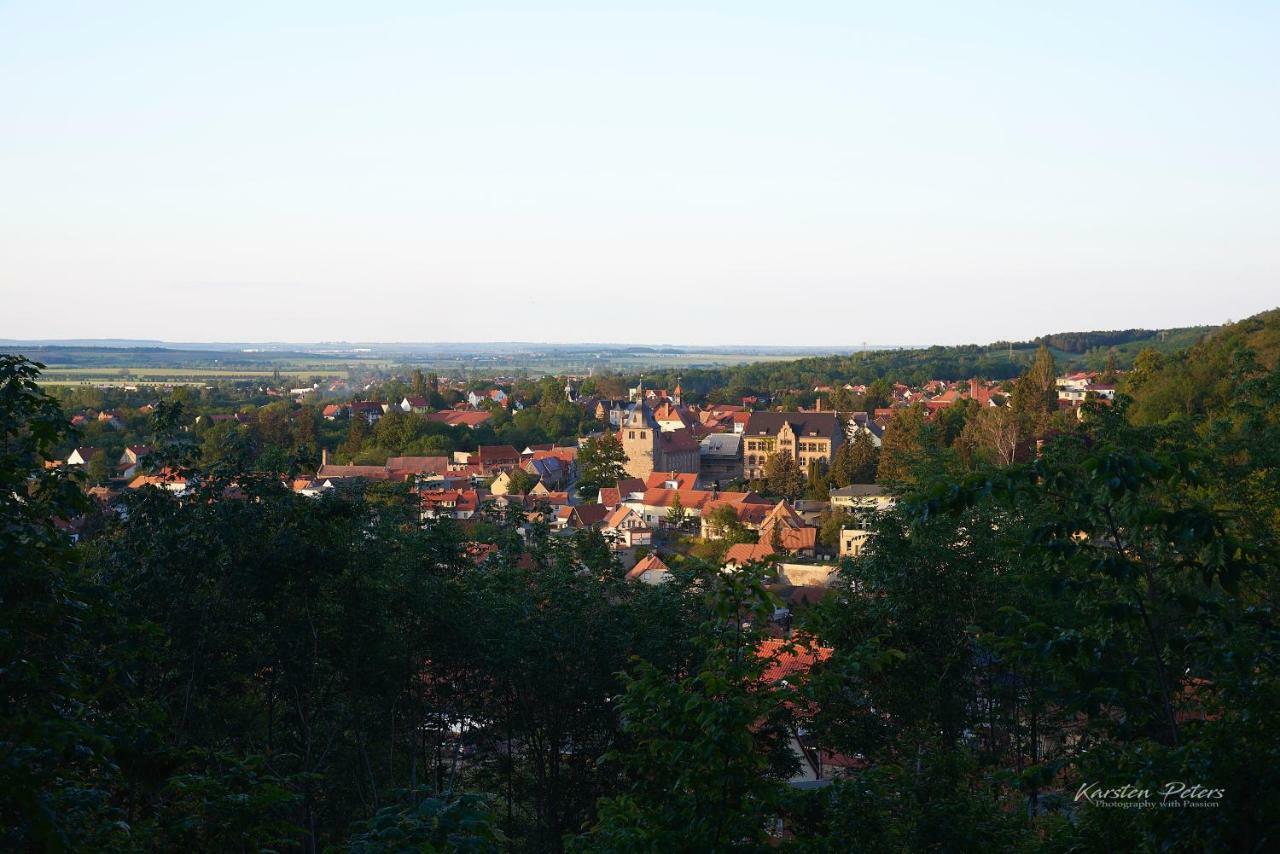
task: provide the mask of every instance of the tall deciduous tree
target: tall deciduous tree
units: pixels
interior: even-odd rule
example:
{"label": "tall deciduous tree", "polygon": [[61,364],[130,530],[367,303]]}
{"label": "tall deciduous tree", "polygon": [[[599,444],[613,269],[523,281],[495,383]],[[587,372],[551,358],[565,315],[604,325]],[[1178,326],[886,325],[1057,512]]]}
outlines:
{"label": "tall deciduous tree", "polygon": [[577,459],[580,476],[578,490],[584,496],[590,495],[603,487],[616,486],[619,480],[626,476],[625,467],[627,460],[621,441],[616,434],[606,432],[602,436],[589,439],[581,447]]}

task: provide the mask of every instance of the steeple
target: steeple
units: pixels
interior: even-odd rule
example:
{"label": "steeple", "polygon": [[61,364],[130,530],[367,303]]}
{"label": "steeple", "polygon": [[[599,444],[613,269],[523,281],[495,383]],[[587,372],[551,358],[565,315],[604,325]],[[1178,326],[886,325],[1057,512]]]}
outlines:
{"label": "steeple", "polygon": [[569,377],[566,377],[566,383],[564,389],[565,396],[568,402],[572,403],[575,401],[573,389]]}
{"label": "steeple", "polygon": [[673,402],[678,406],[682,405],[682,399],[681,378],[678,374],[676,384],[673,393]]}

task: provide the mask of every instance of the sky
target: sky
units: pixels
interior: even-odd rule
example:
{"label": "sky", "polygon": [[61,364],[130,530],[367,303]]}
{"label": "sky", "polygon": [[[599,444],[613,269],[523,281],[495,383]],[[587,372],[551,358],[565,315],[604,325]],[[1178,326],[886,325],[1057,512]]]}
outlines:
{"label": "sky", "polygon": [[1219,323],[1280,305],[1280,10],[1275,2],[877,2],[575,3],[76,2],[0,0],[0,338],[131,337],[189,341],[520,341],[804,345],[983,342],[1063,331]]}

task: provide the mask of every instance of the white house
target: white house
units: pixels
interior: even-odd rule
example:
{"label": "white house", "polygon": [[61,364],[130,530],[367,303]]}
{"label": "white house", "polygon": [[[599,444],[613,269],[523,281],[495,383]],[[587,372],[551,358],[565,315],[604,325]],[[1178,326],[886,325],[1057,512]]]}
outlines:
{"label": "white house", "polygon": [[656,585],[670,581],[672,577],[669,567],[654,553],[650,553],[638,561],[626,575],[627,580],[640,581],[647,584]]}

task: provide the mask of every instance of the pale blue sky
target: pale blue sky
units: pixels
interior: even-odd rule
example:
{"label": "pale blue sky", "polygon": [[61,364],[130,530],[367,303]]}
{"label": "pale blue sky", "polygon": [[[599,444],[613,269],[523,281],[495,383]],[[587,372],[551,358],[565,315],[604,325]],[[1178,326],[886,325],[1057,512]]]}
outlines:
{"label": "pale blue sky", "polygon": [[1280,10],[1275,2],[1036,3],[813,2],[640,3],[0,2],[0,337],[148,337],[175,340],[512,340],[816,344],[983,341],[1065,330],[1219,322],[1280,304]]}

